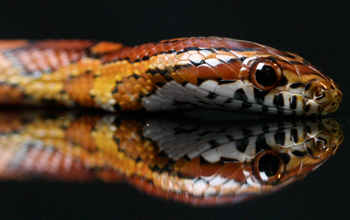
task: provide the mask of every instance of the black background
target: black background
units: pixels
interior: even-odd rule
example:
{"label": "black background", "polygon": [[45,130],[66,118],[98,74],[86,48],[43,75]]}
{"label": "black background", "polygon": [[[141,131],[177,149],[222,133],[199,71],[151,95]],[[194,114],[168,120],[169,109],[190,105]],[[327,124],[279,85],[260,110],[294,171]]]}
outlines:
{"label": "black background", "polygon": [[[26,3],[13,1],[2,1],[0,5],[0,38],[27,38],[31,39],[60,38],[71,38],[97,39],[121,42],[127,45],[134,45],[171,38],[194,36],[218,36],[249,40],[301,55],[326,74],[332,77],[340,86],[345,95],[340,110],[331,115],[344,127],[345,139],[337,154],[305,179],[290,186],[286,189],[268,196],[237,205],[212,208],[195,208],[146,196],[128,185],[95,183],[84,184],[46,183],[24,183],[4,182],[0,183],[0,219],[26,218],[45,219],[51,218],[70,219],[86,218],[97,219],[105,217],[112,219],[257,219],[350,219],[350,193],[349,162],[350,154],[348,137],[349,131],[349,70],[350,6],[343,1],[300,1],[296,4],[290,1],[220,1],[172,1],[166,2],[154,1],[72,1],[68,4],[58,1],[27,1]],[[220,114],[221,119],[237,119],[237,113]],[[205,117],[215,118],[215,113],[198,113]]]}

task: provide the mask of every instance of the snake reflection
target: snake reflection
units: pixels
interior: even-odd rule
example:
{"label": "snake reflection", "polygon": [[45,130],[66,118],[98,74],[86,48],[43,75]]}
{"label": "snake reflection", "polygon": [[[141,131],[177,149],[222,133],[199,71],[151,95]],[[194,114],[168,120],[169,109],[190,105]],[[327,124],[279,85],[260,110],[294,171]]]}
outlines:
{"label": "snake reflection", "polygon": [[115,116],[89,115],[79,115],[71,112],[54,114],[50,113],[27,112],[24,114],[0,112],[0,179],[27,180],[39,178],[66,181],[83,181],[102,180],[108,182],[126,181],[148,194],[196,205],[208,205],[233,203],[273,191],[304,177],[334,154],[343,140],[343,133],[337,122],[332,119],[303,119],[271,122],[257,121],[215,123],[190,119],[185,120],[150,118],[127,118]]}

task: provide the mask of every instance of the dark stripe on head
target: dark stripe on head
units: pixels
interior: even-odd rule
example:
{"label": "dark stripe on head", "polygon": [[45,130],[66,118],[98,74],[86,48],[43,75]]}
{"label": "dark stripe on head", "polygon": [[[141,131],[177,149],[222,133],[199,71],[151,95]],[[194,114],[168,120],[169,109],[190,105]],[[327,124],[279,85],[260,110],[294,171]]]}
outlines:
{"label": "dark stripe on head", "polygon": [[288,81],[286,77],[283,75],[282,75],[280,80],[276,86],[283,86],[287,85]]}
{"label": "dark stripe on head", "polygon": [[213,140],[209,140],[211,141],[208,141],[208,145],[209,144],[211,148],[214,148],[220,145],[217,141]]}
{"label": "dark stripe on head", "polygon": [[254,88],[254,95],[256,102],[260,104],[264,104],[264,99],[266,95],[271,91],[269,90],[261,90]]}
{"label": "dark stripe on head", "polygon": [[304,85],[300,82],[297,82],[292,84],[291,83],[290,88],[297,88],[302,86]]}
{"label": "dark stripe on head", "polygon": [[159,74],[164,75],[168,73],[167,69],[161,69],[157,67],[156,66],[156,70]]}
{"label": "dark stripe on head", "polygon": [[225,84],[233,83],[237,81],[236,79],[231,79],[233,80],[219,80],[218,84],[220,85]]}
{"label": "dark stripe on head", "polygon": [[237,150],[241,151],[240,152],[244,153],[249,143],[249,139],[247,138],[242,139],[244,140],[240,140],[236,141],[236,146]]}
{"label": "dark stripe on head", "polygon": [[248,57],[243,56],[239,58],[242,62]]}
{"label": "dark stripe on head", "polygon": [[262,149],[265,150],[271,150],[271,147],[266,143],[266,139],[264,134],[262,134],[258,136],[256,142],[256,152],[258,152],[262,150]]}
{"label": "dark stripe on head", "polygon": [[173,49],[165,52],[167,53],[165,54],[170,54],[175,53],[177,52]]}
{"label": "dark stripe on head", "polygon": [[217,48],[213,48],[214,50],[219,51],[224,51],[228,52],[231,50],[225,47],[219,47]]}
{"label": "dark stripe on head", "polygon": [[243,89],[239,89],[235,92],[234,97],[234,99],[239,100],[243,100],[241,101],[247,102],[248,99]]}
{"label": "dark stripe on head", "polygon": [[197,47],[189,47],[184,49],[185,52],[192,51],[197,51],[201,50]]}
{"label": "dark stripe on head", "polygon": [[314,81],[314,80],[310,81],[305,85],[304,91],[305,90],[306,91],[310,89],[311,87],[311,82]]}
{"label": "dark stripe on head", "polygon": [[284,153],[280,154],[280,156],[286,165],[287,164],[288,164],[290,160],[290,156],[288,154]]}
{"label": "dark stripe on head", "polygon": [[285,53],[281,56],[288,57],[294,59],[296,57],[290,54]]}
{"label": "dark stripe on head", "polygon": [[227,163],[238,162],[238,160],[236,159],[230,158],[222,157],[220,161],[223,163]]}
{"label": "dark stripe on head", "polygon": [[292,141],[295,143],[299,142],[298,141],[298,131],[296,129],[292,129],[291,132]]}
{"label": "dark stripe on head", "polygon": [[176,71],[182,68],[187,68],[193,66],[190,62],[188,64],[182,65],[175,65],[174,70]]}
{"label": "dark stripe on head", "polygon": [[297,96],[294,95],[294,97],[293,95],[290,101],[290,107],[291,109],[295,109],[297,106]]}
{"label": "dark stripe on head", "polygon": [[325,98],[325,93],[322,93],[322,95],[317,97],[316,96],[316,100],[319,100],[323,98],[324,96]]}
{"label": "dark stripe on head", "polygon": [[277,106],[278,107],[283,107],[284,105],[284,101],[283,94],[279,93],[281,94],[276,95],[274,99],[273,104]]}
{"label": "dark stripe on head", "polygon": [[306,112],[308,112],[310,109],[310,104],[307,104],[304,110]]}
{"label": "dark stripe on head", "polygon": [[292,154],[298,157],[301,157],[305,155],[306,153],[307,152],[303,152],[296,150],[292,152]]}
{"label": "dark stripe on head", "polygon": [[281,146],[284,146],[285,142],[285,132],[279,132],[275,134],[274,137],[277,144]]}

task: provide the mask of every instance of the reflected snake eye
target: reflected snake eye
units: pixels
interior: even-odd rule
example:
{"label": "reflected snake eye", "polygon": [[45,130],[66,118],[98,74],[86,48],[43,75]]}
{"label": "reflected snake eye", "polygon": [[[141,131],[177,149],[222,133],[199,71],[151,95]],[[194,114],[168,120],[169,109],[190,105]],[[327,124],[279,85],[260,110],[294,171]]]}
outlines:
{"label": "reflected snake eye", "polygon": [[251,81],[255,87],[261,90],[266,90],[271,89],[277,84],[281,77],[281,70],[278,64],[273,61],[274,60],[266,59],[258,59],[253,65],[251,69],[250,75]]}
{"label": "reflected snake eye", "polygon": [[254,158],[253,168],[255,175],[259,181],[266,184],[270,184],[276,182],[281,178],[283,173],[284,173],[285,166],[283,161],[279,155],[273,151],[267,150],[268,151],[263,151],[256,155],[255,160]]}

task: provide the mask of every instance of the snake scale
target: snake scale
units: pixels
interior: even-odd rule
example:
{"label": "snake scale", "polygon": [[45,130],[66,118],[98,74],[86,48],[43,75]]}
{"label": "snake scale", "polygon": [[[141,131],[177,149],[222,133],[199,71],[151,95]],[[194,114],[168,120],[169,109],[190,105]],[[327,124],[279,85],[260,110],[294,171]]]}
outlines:
{"label": "snake scale", "polygon": [[343,133],[338,123],[331,118],[287,120],[226,121],[221,123],[216,123],[186,117],[167,119],[157,117],[125,118],[114,115],[96,115],[67,112],[40,112],[36,110],[31,112],[0,112],[0,179],[7,180],[50,179],[64,181],[85,181],[102,180],[108,182],[126,181],[144,192],[164,198],[197,205],[216,205],[236,202],[277,190],[301,178],[318,167],[336,152],[343,139]]}
{"label": "snake scale", "polygon": [[244,112],[290,115],[324,115],[337,109],[342,99],[342,93],[333,80],[326,76],[301,57],[293,53],[283,52],[267,46],[247,41],[215,37],[193,37],[189,38],[180,38],[145,44],[134,47],[125,47],[120,44],[111,42],[98,42],[86,40],[44,40],[38,41],[16,40],[0,40],[0,105],[34,105],[53,104],[101,108],[110,111],[131,111],[135,110],[160,111],[200,108],[211,108]]}

